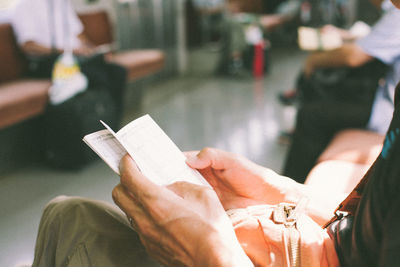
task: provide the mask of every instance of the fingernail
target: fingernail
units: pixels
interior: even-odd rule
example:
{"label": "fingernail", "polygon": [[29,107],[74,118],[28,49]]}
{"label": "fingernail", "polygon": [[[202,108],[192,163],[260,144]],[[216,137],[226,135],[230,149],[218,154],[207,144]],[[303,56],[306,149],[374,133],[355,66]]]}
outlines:
{"label": "fingernail", "polygon": [[190,165],[194,164],[198,161],[198,157],[196,156],[191,156],[186,159],[186,163]]}

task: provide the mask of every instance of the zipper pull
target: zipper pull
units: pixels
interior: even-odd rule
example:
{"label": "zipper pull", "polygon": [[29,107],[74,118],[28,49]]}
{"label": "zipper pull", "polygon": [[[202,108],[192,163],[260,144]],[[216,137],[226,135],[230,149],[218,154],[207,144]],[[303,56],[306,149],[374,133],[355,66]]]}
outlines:
{"label": "zipper pull", "polygon": [[297,204],[294,209],[292,209],[288,217],[287,216],[287,221],[291,222],[292,221],[297,221],[298,218],[300,214],[304,213],[308,205],[309,201],[310,200],[306,197],[302,197]]}

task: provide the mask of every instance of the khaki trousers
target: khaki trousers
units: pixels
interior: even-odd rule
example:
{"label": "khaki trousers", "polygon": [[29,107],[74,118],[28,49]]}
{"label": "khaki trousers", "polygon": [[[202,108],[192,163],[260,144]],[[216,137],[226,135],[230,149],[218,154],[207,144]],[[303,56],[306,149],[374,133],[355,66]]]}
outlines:
{"label": "khaki trousers", "polygon": [[54,199],[46,206],[40,224],[35,250],[35,255],[33,267],[79,267],[83,266],[88,267],[110,267],[115,266],[119,267],[129,266],[152,267],[161,266],[149,257],[146,253],[137,234],[130,226],[125,214],[117,208],[107,203],[82,198],[61,196]]}

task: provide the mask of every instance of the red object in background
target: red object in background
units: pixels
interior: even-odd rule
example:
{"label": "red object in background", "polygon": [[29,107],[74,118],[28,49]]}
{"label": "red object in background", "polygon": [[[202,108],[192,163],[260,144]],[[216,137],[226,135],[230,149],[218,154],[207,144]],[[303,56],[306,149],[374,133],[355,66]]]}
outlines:
{"label": "red object in background", "polygon": [[263,77],[264,73],[264,42],[261,42],[254,46],[254,51],[253,70],[253,74],[255,78],[259,78]]}

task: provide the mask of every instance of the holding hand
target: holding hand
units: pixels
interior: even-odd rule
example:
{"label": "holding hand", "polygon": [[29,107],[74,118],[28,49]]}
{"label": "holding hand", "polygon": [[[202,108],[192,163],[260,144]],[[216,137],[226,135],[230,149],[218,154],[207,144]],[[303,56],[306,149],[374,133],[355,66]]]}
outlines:
{"label": "holding hand", "polygon": [[129,156],[125,156],[121,162],[121,183],[113,191],[113,198],[116,203],[132,220],[133,224],[149,254],[166,266],[254,266],[245,254],[237,240],[231,223],[214,192],[209,188],[181,182],[165,187],[156,185],[141,174],[133,161]]}
{"label": "holding hand", "polygon": [[280,176],[271,170],[260,166],[238,155],[212,148],[205,148],[196,155],[196,152],[192,152],[186,153],[187,157],[187,164],[191,167],[200,171],[204,178],[210,183],[217,194],[222,204],[226,210],[236,208],[243,208],[251,205],[266,204],[275,204],[286,201],[297,201],[299,197],[296,192],[296,182],[288,178]]}

